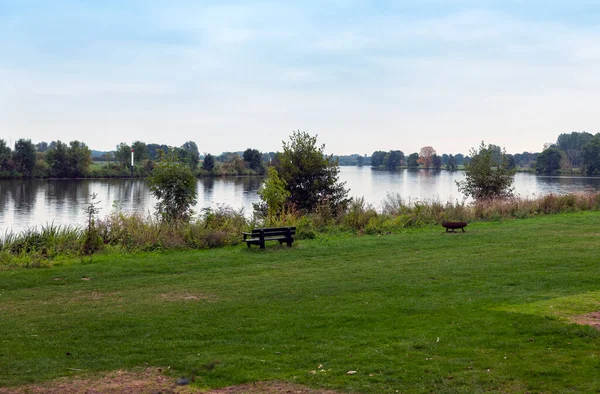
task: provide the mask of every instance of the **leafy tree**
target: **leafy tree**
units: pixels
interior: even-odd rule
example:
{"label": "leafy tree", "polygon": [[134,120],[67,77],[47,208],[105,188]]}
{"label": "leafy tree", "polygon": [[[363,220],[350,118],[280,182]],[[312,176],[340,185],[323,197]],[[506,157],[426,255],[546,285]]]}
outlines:
{"label": "leafy tree", "polygon": [[418,161],[425,169],[429,169],[432,166],[433,162],[433,157],[436,153],[436,151],[430,146],[426,146],[422,148],[421,149]]}
{"label": "leafy tree", "polygon": [[417,153],[413,153],[409,155],[407,159],[407,166],[410,170],[411,169],[419,168],[419,154]]}
{"label": "leafy tree", "polygon": [[46,152],[49,148],[49,144],[46,142],[43,141],[35,145],[36,149],[36,151],[41,152]]}
{"label": "leafy tree", "polygon": [[31,177],[34,171],[36,160],[36,150],[34,144],[28,139],[20,139],[15,143],[15,147],[13,155],[13,159],[17,170],[22,174],[27,177]]}
{"label": "leafy tree", "polygon": [[394,170],[399,166],[400,166],[403,159],[404,159],[404,155],[402,151],[396,150],[392,150],[385,156],[384,163],[386,169],[390,170]]}
{"label": "leafy tree", "polygon": [[440,170],[442,165],[442,158],[436,154],[435,153],[432,157],[432,165],[435,170]]}
{"label": "leafy tree", "polygon": [[116,147],[116,151],[114,152],[115,158],[120,164],[122,167],[126,167],[130,165],[131,161],[131,146],[123,142],[122,142]]}
{"label": "leafy tree", "polygon": [[283,151],[279,168],[280,177],[286,182],[286,187],[290,194],[288,201],[302,211],[314,211],[319,204],[329,203],[330,208],[335,209],[339,207],[343,208],[349,203],[348,192],[344,187],[345,183],[339,181],[339,165],[332,157],[324,154],[325,145],[317,146],[317,137],[301,131],[294,131],[288,142],[283,141]]}
{"label": "leafy tree", "polygon": [[468,197],[472,197],[476,199],[487,199],[502,198],[511,196],[513,191],[512,184],[514,180],[515,169],[508,169],[508,158],[505,151],[501,151],[501,156],[494,159],[495,153],[494,145],[490,144],[486,146],[483,141],[478,149],[471,149],[470,155],[472,159],[465,166],[465,180],[456,182],[460,191]]}
{"label": "leafy tree", "polygon": [[584,146],[593,138],[593,135],[587,132],[573,132],[569,133],[564,133],[559,135],[557,139],[556,147],[564,152],[565,152],[571,166],[576,168],[581,165],[583,157],[582,155]]}
{"label": "leafy tree", "polygon": [[45,158],[49,168],[49,176],[53,177],[62,178],[67,178],[70,174],[68,151],[68,146],[59,140],[58,141],[54,141],[50,144],[51,148],[46,152],[46,156]]}
{"label": "leafy tree", "polygon": [[561,167],[561,162],[565,156],[564,152],[557,148],[552,147],[545,150],[538,155],[536,165],[536,172],[538,173],[553,174],[559,171]]}
{"label": "leafy tree", "polygon": [[191,208],[196,204],[197,198],[197,181],[190,167],[180,162],[174,151],[172,151],[167,154],[162,156],[156,164],[151,174],[148,178],[151,193],[158,201],[156,205],[156,209],[159,216],[165,221],[172,224],[183,221],[188,221],[191,217],[193,213]]}
{"label": "leafy tree", "polygon": [[[134,163],[140,163],[144,161],[149,159],[149,151],[147,146],[146,143],[140,141],[137,141],[133,142],[131,147],[134,151]],[[129,156],[129,162],[127,163],[130,163],[131,158]],[[131,154],[131,151],[128,153]]]}
{"label": "leafy tree", "polygon": [[196,170],[199,163],[199,153],[198,148],[195,142],[191,141],[187,141],[180,147],[179,152],[180,158],[183,162],[187,164],[193,169]]}
{"label": "leafy tree", "polygon": [[362,156],[358,156],[357,158],[357,162],[356,165],[360,167],[362,167],[364,164],[364,157]]}
{"label": "leafy tree", "polygon": [[71,141],[69,147],[67,154],[68,160],[68,176],[73,177],[82,177],[86,175],[91,164],[92,163],[91,152],[85,143],[77,141]]}
{"label": "leafy tree", "polygon": [[169,152],[169,147],[167,146],[168,145],[151,143],[147,145],[148,152],[149,156],[149,159],[154,161],[159,159],[160,155],[161,152],[165,154]]}
{"label": "leafy tree", "polygon": [[385,158],[388,153],[383,151],[374,151],[371,157],[371,165],[372,167],[376,167],[383,166]]}
{"label": "leafy tree", "polygon": [[450,171],[456,171],[458,168],[458,166],[455,158],[454,155],[450,154],[449,156],[448,154],[448,161],[447,159],[446,169]]}
{"label": "leafy tree", "polygon": [[285,203],[290,196],[290,192],[286,189],[286,185],[285,181],[281,179],[275,167],[268,167],[268,176],[264,183],[257,192],[262,201],[267,205],[267,217],[270,219],[274,218],[277,214],[281,213],[285,205]]}
{"label": "leafy tree", "polygon": [[210,172],[212,172],[215,167],[215,161],[214,156],[213,156],[210,154],[205,154],[205,155],[202,166],[203,170]]}
{"label": "leafy tree", "polygon": [[263,157],[262,153],[256,149],[252,149],[248,148],[243,154],[243,160],[247,163],[249,168],[262,174],[263,168],[262,157]]}
{"label": "leafy tree", "polygon": [[583,163],[585,170],[588,175],[600,175],[600,133],[594,136],[582,149]]}
{"label": "leafy tree", "polygon": [[0,173],[4,176],[9,176],[10,172],[13,169],[12,154],[10,147],[6,143],[4,139],[0,139]]}

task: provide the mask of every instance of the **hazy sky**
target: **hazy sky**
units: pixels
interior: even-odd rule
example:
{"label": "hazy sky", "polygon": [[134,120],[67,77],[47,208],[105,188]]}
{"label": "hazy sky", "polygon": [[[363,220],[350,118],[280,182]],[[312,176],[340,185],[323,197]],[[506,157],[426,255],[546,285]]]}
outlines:
{"label": "hazy sky", "polygon": [[30,138],[33,142],[82,140],[93,149],[111,150],[120,142],[144,141],[178,146],[188,140],[195,141],[201,152],[217,153],[255,148],[264,151],[281,150],[281,142],[297,129],[317,134],[329,153],[346,154],[398,149],[410,154],[429,144],[440,153],[465,153],[482,140],[506,147],[508,152],[540,151],[544,142],[554,142],[560,133],[575,131],[600,132],[600,2],[596,0],[433,0],[390,1],[318,0],[291,1],[161,0],[0,0],[0,138],[12,143],[19,138]]}

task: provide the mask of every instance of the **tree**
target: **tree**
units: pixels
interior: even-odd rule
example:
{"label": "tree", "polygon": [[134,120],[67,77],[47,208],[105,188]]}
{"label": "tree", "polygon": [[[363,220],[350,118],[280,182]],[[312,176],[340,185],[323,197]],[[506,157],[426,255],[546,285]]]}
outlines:
{"label": "tree", "polygon": [[450,171],[456,171],[458,168],[458,166],[455,158],[454,155],[450,154],[449,156],[448,154],[448,161],[447,159],[446,169]]}
{"label": "tree", "polygon": [[536,171],[539,175],[541,173],[548,174],[553,174],[558,172],[561,168],[561,164],[565,156],[564,152],[557,148],[548,148],[539,154],[537,158],[536,165]]}
{"label": "tree", "polygon": [[582,155],[583,148],[593,137],[593,135],[587,132],[572,132],[570,133],[564,133],[559,135],[556,143],[556,147],[565,153],[572,167],[578,168],[582,163],[583,156]]}
{"label": "tree", "polygon": [[243,160],[247,163],[249,168],[262,174],[264,170],[262,160],[263,155],[259,150],[253,149],[248,148],[243,154]]}
{"label": "tree", "polygon": [[2,177],[10,176],[10,172],[13,170],[12,153],[10,147],[6,143],[4,139],[0,139],[0,173]]}
{"label": "tree", "polygon": [[147,145],[148,152],[149,156],[149,159],[154,161],[159,159],[160,154],[161,152],[165,154],[169,152],[169,148],[168,146],[163,144],[159,145],[159,144],[152,143]]}
{"label": "tree", "polygon": [[402,151],[397,150],[393,150],[388,153],[385,157],[384,162],[386,169],[390,170],[394,170],[399,166],[400,166],[403,159],[404,159],[404,155]]}
{"label": "tree", "polygon": [[432,165],[435,170],[440,170],[442,165],[442,158],[436,154],[435,153],[432,157]]}
{"label": "tree", "polygon": [[85,143],[77,141],[71,141],[67,152],[68,164],[68,177],[82,177],[87,175],[88,169],[92,162],[91,152]]}
{"label": "tree", "polygon": [[13,159],[17,170],[22,174],[27,177],[31,177],[34,171],[36,160],[36,149],[33,143],[28,139],[19,139],[15,144]]}
{"label": "tree", "polygon": [[588,175],[596,175],[600,174],[600,134],[596,134],[582,149],[583,159],[583,163],[585,170]]}
{"label": "tree", "polygon": [[130,165],[131,161],[131,147],[127,144],[123,142],[121,142],[116,148],[115,153],[114,151],[115,158],[120,164],[122,167],[126,167]]}
{"label": "tree", "polygon": [[[132,143],[131,149],[133,149],[134,153],[134,162],[136,163],[140,163],[145,160],[149,159],[149,151],[147,146],[146,143],[140,141],[136,141]],[[129,164],[130,162],[130,156],[129,158]],[[131,154],[131,151],[128,153]]]}
{"label": "tree", "polygon": [[411,169],[419,168],[419,154],[415,152],[415,153],[410,154],[407,159],[407,166],[410,170]]}
{"label": "tree", "polygon": [[290,192],[286,188],[286,182],[280,178],[277,170],[273,167],[268,167],[268,176],[264,183],[259,189],[257,193],[261,199],[267,206],[267,217],[270,219],[274,218],[277,214],[281,213],[287,200],[290,196]]}
{"label": "tree", "polygon": [[197,168],[199,161],[199,153],[198,148],[195,142],[191,141],[187,141],[180,147],[179,152],[181,160],[195,170]]}
{"label": "tree", "polygon": [[197,198],[197,181],[190,167],[180,162],[174,151],[161,157],[148,178],[151,193],[158,201],[156,205],[157,214],[165,221],[172,224],[183,221],[188,221],[193,214],[192,207],[196,204]]}
{"label": "tree", "polygon": [[356,165],[360,167],[362,167],[364,164],[364,157],[362,156],[358,156],[357,158]]}
{"label": "tree", "polygon": [[328,203],[331,209],[345,208],[349,201],[348,192],[344,187],[345,183],[339,181],[339,169],[338,162],[334,160],[332,156],[326,156],[324,152],[325,145],[317,146],[317,137],[301,131],[294,131],[288,142],[283,141],[283,151],[278,169],[280,176],[286,183],[286,188],[290,193],[289,202],[299,209],[305,211],[314,211],[318,205]]}
{"label": "tree", "polygon": [[387,154],[387,152],[381,151],[374,151],[371,157],[371,166],[374,167],[384,166],[384,161]]}
{"label": "tree", "polygon": [[508,169],[508,158],[504,150],[501,151],[501,156],[494,160],[495,152],[494,145],[490,144],[486,146],[483,141],[478,149],[471,149],[470,155],[472,159],[465,166],[465,180],[456,182],[460,191],[468,197],[472,197],[476,199],[486,199],[503,198],[511,196],[513,191],[512,184],[514,180],[515,169]]}
{"label": "tree", "polygon": [[429,169],[432,166],[433,162],[433,157],[436,153],[436,151],[430,146],[426,146],[422,148],[421,149],[419,156],[418,163],[422,165],[425,169]]}
{"label": "tree", "polygon": [[61,178],[65,178],[69,176],[70,170],[68,154],[68,146],[59,140],[51,142],[49,150],[46,152],[46,156],[45,158],[49,168],[49,176],[54,177]]}
{"label": "tree", "polygon": [[41,152],[46,152],[49,148],[49,144],[46,142],[43,141],[35,145],[36,149],[36,151]]}
{"label": "tree", "polygon": [[212,172],[215,167],[215,161],[214,156],[213,156],[210,154],[205,154],[205,155],[202,166],[203,170],[210,172]]}

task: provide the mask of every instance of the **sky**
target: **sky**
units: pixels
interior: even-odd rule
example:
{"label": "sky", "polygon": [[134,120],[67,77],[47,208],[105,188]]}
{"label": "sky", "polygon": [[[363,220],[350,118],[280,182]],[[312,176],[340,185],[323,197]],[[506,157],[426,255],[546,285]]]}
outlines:
{"label": "sky", "polygon": [[600,132],[600,3],[596,0],[426,0],[396,1],[324,0],[284,1],[214,0],[0,0],[0,138],[12,144],[21,137],[40,142],[81,140],[94,150],[111,150],[121,142],[139,141],[179,146],[191,139],[203,154],[245,150],[278,151],[295,129],[317,136],[327,152],[340,155],[397,149],[409,154],[429,144],[439,153],[466,153],[482,141],[504,147],[510,153],[542,150],[544,143],[555,142],[559,134],[574,131]]}

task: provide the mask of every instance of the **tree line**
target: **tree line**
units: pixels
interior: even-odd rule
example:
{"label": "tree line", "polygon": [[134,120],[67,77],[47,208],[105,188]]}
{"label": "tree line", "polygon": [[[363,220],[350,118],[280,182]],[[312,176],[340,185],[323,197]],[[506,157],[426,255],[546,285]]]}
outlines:
{"label": "tree line", "polygon": [[[125,177],[131,175],[131,151],[134,151],[133,176],[144,177],[150,175],[160,156],[173,152],[180,161],[190,167],[194,176],[261,175],[266,175],[268,167],[278,165],[282,152],[262,152],[257,149],[250,148],[242,152],[224,152],[218,155],[200,154],[197,144],[191,140],[178,147],[138,141],[129,144],[122,142],[116,146],[115,150],[94,155],[87,145],[80,141],[72,141],[67,144],[60,141],[33,143],[28,139],[18,139],[11,150],[5,140],[0,139],[0,179],[35,178]],[[508,169],[535,171],[539,174],[578,173],[590,175],[600,175],[600,133],[593,135],[587,132],[572,132],[559,135],[555,143],[547,144],[542,152],[525,152],[514,154],[506,154]],[[371,166],[378,169],[395,170],[399,168],[417,169],[450,170],[462,169],[471,159],[470,155],[438,153],[432,146],[424,146],[420,151],[406,155],[402,150],[376,151],[369,156],[365,155],[331,156],[341,165]],[[502,153],[502,148],[490,143],[489,149],[497,159]]]}

